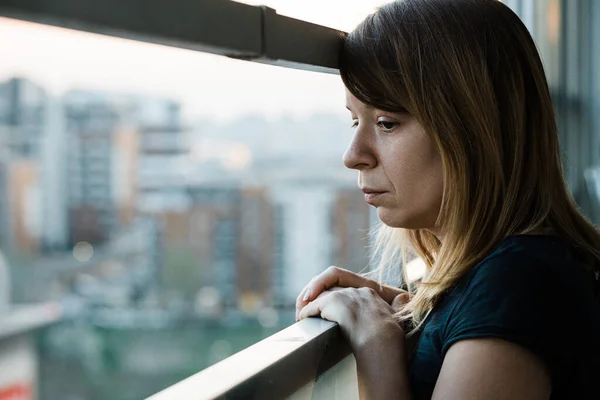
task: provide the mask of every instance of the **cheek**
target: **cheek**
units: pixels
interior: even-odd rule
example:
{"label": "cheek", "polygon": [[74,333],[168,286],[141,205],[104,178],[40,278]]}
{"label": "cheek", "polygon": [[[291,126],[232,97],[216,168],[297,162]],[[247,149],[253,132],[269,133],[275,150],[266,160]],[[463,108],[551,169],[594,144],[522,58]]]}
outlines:
{"label": "cheek", "polygon": [[443,192],[443,174],[441,158],[435,149],[427,149],[427,151],[409,153],[404,151],[397,153],[396,161],[390,169],[388,175],[395,188],[395,210],[380,210],[380,218],[392,219],[397,216],[396,224],[409,229],[425,229],[434,227],[440,208]]}
{"label": "cheek", "polygon": [[431,153],[421,164],[422,170],[421,168],[422,173],[420,178],[424,184],[423,189],[430,193],[430,198],[434,201],[438,200],[441,201],[443,190],[443,168],[441,158],[437,152]]}
{"label": "cheek", "polygon": [[427,151],[417,152],[410,152],[410,150],[396,152],[396,155],[389,164],[387,169],[390,180],[394,182],[398,194],[402,194],[410,198],[415,197],[411,195],[418,193],[421,195],[428,194],[436,198],[443,189],[443,172],[441,158],[437,152],[432,149]]}

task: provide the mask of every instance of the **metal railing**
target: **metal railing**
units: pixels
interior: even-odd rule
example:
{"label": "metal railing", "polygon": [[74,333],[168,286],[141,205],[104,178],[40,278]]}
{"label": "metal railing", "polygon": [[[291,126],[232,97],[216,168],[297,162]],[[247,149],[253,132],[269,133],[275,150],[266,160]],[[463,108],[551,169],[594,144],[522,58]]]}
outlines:
{"label": "metal railing", "polygon": [[53,323],[59,321],[62,315],[62,309],[60,305],[56,303],[42,303],[42,304],[14,306],[0,312],[0,342],[10,337],[25,334]]}
{"label": "metal railing", "polygon": [[265,399],[294,398],[341,398],[348,399],[357,398],[358,390],[354,360],[337,324],[316,318],[311,318],[299,322],[180,382],[149,398],[151,400],[194,400],[224,398]]}

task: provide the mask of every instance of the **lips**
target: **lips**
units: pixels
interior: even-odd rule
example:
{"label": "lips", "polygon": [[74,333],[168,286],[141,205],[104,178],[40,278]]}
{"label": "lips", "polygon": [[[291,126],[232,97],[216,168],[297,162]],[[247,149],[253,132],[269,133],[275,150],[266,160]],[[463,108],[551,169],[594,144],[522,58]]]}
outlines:
{"label": "lips", "polygon": [[360,189],[364,194],[368,195],[369,194],[381,194],[386,192],[386,191],[374,189],[366,187],[364,187]]}
{"label": "lips", "polygon": [[365,195],[365,202],[369,204],[373,204],[380,196],[388,192],[382,191],[370,188],[361,188],[361,190]]}

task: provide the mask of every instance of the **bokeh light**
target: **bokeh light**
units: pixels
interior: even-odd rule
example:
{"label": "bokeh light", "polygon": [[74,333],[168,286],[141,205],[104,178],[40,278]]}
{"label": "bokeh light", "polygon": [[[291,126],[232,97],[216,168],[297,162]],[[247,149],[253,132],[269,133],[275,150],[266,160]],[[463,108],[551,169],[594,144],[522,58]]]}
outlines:
{"label": "bokeh light", "polygon": [[92,257],[94,252],[93,247],[90,243],[86,242],[78,242],[73,249],[73,257],[77,260],[81,262],[85,262],[89,261]]}

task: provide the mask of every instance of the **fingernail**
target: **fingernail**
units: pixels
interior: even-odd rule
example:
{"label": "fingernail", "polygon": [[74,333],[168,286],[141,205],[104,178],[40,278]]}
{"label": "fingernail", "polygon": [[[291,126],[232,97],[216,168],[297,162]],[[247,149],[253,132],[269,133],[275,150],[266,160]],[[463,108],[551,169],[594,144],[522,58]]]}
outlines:
{"label": "fingernail", "polygon": [[309,298],[311,293],[311,289],[309,289],[311,288],[307,289],[303,297],[303,301],[307,301]]}

